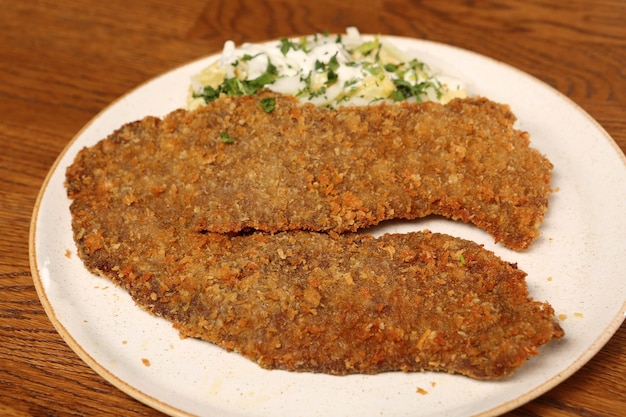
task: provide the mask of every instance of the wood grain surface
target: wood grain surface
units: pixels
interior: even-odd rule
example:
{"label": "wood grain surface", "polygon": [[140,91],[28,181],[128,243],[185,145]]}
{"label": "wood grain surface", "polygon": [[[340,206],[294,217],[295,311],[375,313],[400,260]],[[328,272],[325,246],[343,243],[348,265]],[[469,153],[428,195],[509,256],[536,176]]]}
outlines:
{"label": "wood grain surface", "polygon": [[[45,176],[62,149],[82,127],[112,101],[139,84],[167,70],[221,49],[224,40],[255,41],[322,31],[339,32],[354,24],[363,32],[408,36],[451,44],[501,60],[543,80],[572,99],[600,123],[624,151],[626,147],[626,3],[622,0],[578,0],[569,2],[540,0],[413,1],[409,0],[319,0],[306,2],[295,0],[199,0],[177,1],[155,0],[25,0],[0,0],[0,249],[0,416],[157,416],[161,414],[119,391],[83,363],[61,338],[46,315],[35,291],[29,266],[28,249],[29,228],[33,206]],[[507,415],[512,416],[626,416],[626,329],[624,325],[594,358],[570,378],[547,393]]]}

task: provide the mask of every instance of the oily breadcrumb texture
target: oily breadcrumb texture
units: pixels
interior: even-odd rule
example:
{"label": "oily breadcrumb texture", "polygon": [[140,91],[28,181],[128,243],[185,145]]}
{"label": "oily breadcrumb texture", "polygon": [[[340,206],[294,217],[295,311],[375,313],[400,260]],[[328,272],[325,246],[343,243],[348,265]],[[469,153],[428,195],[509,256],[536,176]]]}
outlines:
{"label": "oily breadcrumb texture", "polygon": [[[265,93],[261,95],[219,99],[196,111],[177,110],[161,119],[150,117],[125,125],[95,146],[81,151],[75,163],[68,171],[70,196],[79,195],[83,187],[91,187],[128,204],[141,204],[166,217],[179,216],[197,231],[228,233],[256,230],[272,233],[289,230],[307,230],[339,233],[359,230],[389,219],[416,219],[433,214],[471,223],[493,235],[496,241],[514,250],[527,249],[539,234],[538,229],[548,205],[552,163],[529,145],[529,134],[512,128],[516,118],[507,106],[484,99],[457,99],[445,105],[431,102],[357,107],[345,106],[334,110],[303,105],[291,97]],[[275,99],[275,109],[267,113],[260,104],[262,99]],[[115,183],[118,189],[107,189]]]}
{"label": "oily breadcrumb texture", "polygon": [[385,235],[379,238],[351,233],[333,237],[323,233],[296,231],[267,234],[259,232],[244,236],[202,233],[162,225],[162,220],[139,212],[123,219],[126,229],[118,229],[122,222],[113,218],[115,229],[98,223],[94,230],[86,217],[81,221],[81,230],[93,231],[78,238],[81,257],[92,272],[105,276],[127,289],[137,303],[151,313],[171,320],[183,336],[199,338],[249,358],[265,368],[324,373],[340,375],[356,373],[371,374],[389,371],[437,371],[462,374],[477,379],[499,379],[509,375],[539,351],[538,347],[564,335],[549,304],[534,301],[529,297],[523,272],[475,243],[445,235],[422,232]]}
{"label": "oily breadcrumb texture", "polygon": [[[270,114],[256,110],[259,98],[224,99],[193,113],[178,110],[162,119],[148,118],[126,125],[93,147],[82,150],[67,171],[67,190],[71,200],[72,226],[80,257],[89,271],[104,276],[127,290],[139,306],[172,322],[183,336],[203,339],[255,361],[263,368],[342,375],[355,373],[372,374],[390,371],[441,371],[481,379],[499,379],[511,374],[543,345],[564,335],[549,304],[529,297],[524,273],[474,242],[426,231],[375,237],[351,231],[391,217],[411,217],[433,211],[472,222],[493,232],[497,239],[517,247],[533,239],[538,213],[546,208],[544,200],[531,192],[544,177],[511,204],[494,195],[507,186],[516,188],[516,176],[503,180],[490,192],[488,181],[478,181],[476,175],[494,175],[512,170],[522,177],[544,160],[542,175],[549,177],[549,163],[527,148],[527,136],[510,131],[512,115],[486,100],[457,101],[447,109],[441,106],[384,106],[341,112],[297,106],[291,99],[276,97],[276,110]],[[492,151],[502,156],[520,152],[536,162],[498,161],[498,168],[478,168],[478,161],[489,161],[493,153],[469,149],[483,134],[451,143],[437,139],[446,129],[430,126],[419,148],[399,132],[439,123],[439,118],[453,120],[469,113],[464,132],[475,121],[474,132],[500,130],[510,137],[509,152]],[[459,182],[474,174],[473,195],[445,194],[457,189],[449,179],[454,174]],[[478,117],[483,111],[499,115],[490,129]],[[530,202],[519,217],[507,211]],[[455,162],[436,163],[434,154],[452,158]],[[436,198],[422,195],[422,190],[439,193]],[[470,170],[462,162],[477,159]],[[225,131],[233,144],[219,139]],[[356,131],[352,139],[345,132]]]}

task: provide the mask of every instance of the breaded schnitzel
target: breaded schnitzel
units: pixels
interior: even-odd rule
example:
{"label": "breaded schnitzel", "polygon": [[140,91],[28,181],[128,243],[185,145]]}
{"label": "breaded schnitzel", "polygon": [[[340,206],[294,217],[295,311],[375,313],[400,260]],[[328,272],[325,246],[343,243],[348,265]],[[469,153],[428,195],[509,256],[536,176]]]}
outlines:
{"label": "breaded schnitzel", "polygon": [[[295,98],[266,93],[257,96],[221,98],[194,112],[178,110],[161,119],[150,117],[125,125],[95,146],[82,151],[67,172],[70,196],[96,192],[111,199],[121,199],[127,204],[145,204],[159,216],[171,217],[178,216],[197,231],[235,234],[251,230],[274,232],[290,230],[309,230],[341,233],[366,228],[388,219],[412,219],[435,214],[472,223],[493,235],[497,241],[512,249],[526,249],[539,234],[538,229],[548,205],[552,164],[543,156],[529,146],[529,135],[513,128],[515,118],[508,107],[485,99],[457,99],[445,105],[430,102],[359,107],[347,106],[332,110],[299,104]],[[260,103],[272,102],[271,111]]]}
{"label": "breaded schnitzel", "polygon": [[[94,147],[82,150],[66,174],[74,238],[85,267],[127,289],[139,306],[172,322],[182,335],[203,339],[239,353],[266,368],[338,374],[431,370],[456,373],[479,379],[498,379],[509,375],[550,340],[564,336],[550,305],[530,299],[523,272],[473,242],[426,231],[373,237],[352,232],[390,218],[412,218],[434,213],[475,223],[512,248],[522,249],[530,245],[547,204],[551,164],[528,146],[528,136],[512,129],[513,117],[506,107],[481,99],[456,101],[449,104],[393,105],[327,110],[298,105],[291,98],[266,95],[219,100],[195,112],[175,111],[162,120],[150,117],[124,126]],[[274,100],[270,113],[259,102],[265,99]]]}
{"label": "breaded schnitzel", "polygon": [[479,379],[497,379],[507,376],[538,352],[540,346],[563,336],[550,305],[529,299],[523,272],[473,242],[428,232],[388,235],[378,238],[352,233],[332,237],[327,234],[312,232],[283,232],[272,235],[258,232],[245,236],[229,236],[212,233],[196,233],[173,225],[138,208],[132,208],[123,216],[105,215],[97,219],[82,211],[76,212],[75,227],[81,257],[92,272],[105,276],[128,290],[138,304],[154,314],[172,321],[182,335],[202,339],[241,354],[265,368],[338,374],[433,370],[460,374]]}

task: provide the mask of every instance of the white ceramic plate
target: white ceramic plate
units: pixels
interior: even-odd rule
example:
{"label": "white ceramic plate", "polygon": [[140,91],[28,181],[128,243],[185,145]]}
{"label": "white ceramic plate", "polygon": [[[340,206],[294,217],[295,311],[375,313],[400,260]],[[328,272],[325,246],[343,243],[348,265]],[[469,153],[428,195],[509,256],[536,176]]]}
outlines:
{"label": "white ceramic plate", "polygon": [[386,232],[427,228],[477,241],[527,272],[530,292],[535,299],[550,301],[560,318],[567,337],[548,346],[510,378],[500,382],[480,382],[461,376],[433,373],[389,373],[372,376],[335,376],[262,370],[256,364],[204,342],[190,339],[181,340],[170,324],[137,308],[127,294],[104,279],[88,273],[77,256],[71,232],[69,206],[63,185],[65,170],[81,147],[93,145],[124,123],[150,115],[161,116],[184,104],[190,77],[216,58],[206,58],[166,73],[130,92],[93,119],[71,142],[53,166],[40,193],[33,216],[30,241],[30,256],[35,285],[47,314],[64,339],[85,362],[115,386],[148,405],[172,415],[231,416],[430,416],[493,416],[511,410],[549,390],[579,369],[604,345],[622,323],[626,309],[626,283],[623,266],[626,244],[626,158],[608,135],[592,118],[560,93],[519,70],[471,52],[436,43],[402,38],[389,38],[401,49],[416,51],[425,61],[467,82],[473,92],[510,105],[518,118],[518,129],[530,131],[532,144],[554,162],[554,194],[539,238],[528,252],[518,253],[494,244],[488,235],[468,225],[436,219],[386,226]]}

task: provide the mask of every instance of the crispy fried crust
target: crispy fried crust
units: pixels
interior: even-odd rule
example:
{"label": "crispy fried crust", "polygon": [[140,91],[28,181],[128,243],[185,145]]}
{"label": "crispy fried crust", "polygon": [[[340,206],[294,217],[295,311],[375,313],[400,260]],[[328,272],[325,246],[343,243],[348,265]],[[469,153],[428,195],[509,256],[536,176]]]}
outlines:
{"label": "crispy fried crust", "polygon": [[[472,223],[492,234],[496,240],[513,249],[526,249],[539,234],[538,227],[547,208],[550,191],[551,163],[529,145],[528,135],[513,128],[515,118],[508,107],[483,99],[458,99],[446,105],[432,103],[347,107],[331,110],[299,105],[295,99],[267,93],[263,95],[220,99],[194,112],[176,111],[161,119],[150,117],[124,126],[94,147],[82,151],[67,172],[69,196],[73,198],[88,194],[86,187],[108,193],[106,198],[121,199],[127,204],[142,204],[164,217],[179,216],[196,230],[223,233],[238,233],[249,229],[270,232],[304,230],[343,232],[365,228],[387,219],[412,219],[434,214]],[[270,97],[276,100],[276,110],[266,113],[258,101]]]}
{"label": "crispy fried crust", "polygon": [[[505,378],[552,339],[564,336],[548,303],[534,302],[528,295],[524,273],[473,242],[428,232],[388,235],[377,238],[348,231],[391,217],[412,217],[432,212],[470,221],[493,232],[496,238],[514,247],[524,247],[531,241],[548,195],[537,197],[536,188],[547,187],[550,163],[528,148],[527,137],[511,130],[512,116],[501,106],[482,100],[458,101],[450,105],[386,106],[371,110],[355,109],[336,112],[297,106],[291,99],[277,97],[277,109],[271,115],[257,110],[259,98],[226,99],[192,114],[180,110],[161,120],[152,117],[125,126],[95,146],[81,151],[67,173],[68,194],[71,199],[72,227],[79,254],[88,269],[126,288],[138,305],[173,322],[184,336],[200,338],[243,355],[267,368],[340,374],[430,370],[457,373],[480,379]],[[444,125],[456,126],[463,119],[461,138],[445,133]],[[539,180],[524,177],[543,162]],[[219,140],[224,130],[236,142],[229,144]],[[462,193],[471,176],[475,193]],[[294,228],[339,231],[344,234],[313,232]],[[497,150],[487,153],[486,141],[495,141]],[[495,130],[508,139],[503,143],[493,137]],[[503,201],[520,192],[514,204]]]}
{"label": "crispy fried crust", "polygon": [[231,237],[212,233],[203,234],[161,224],[162,220],[135,210],[121,218],[110,215],[104,220],[78,216],[81,227],[76,235],[81,255],[90,271],[108,277],[128,290],[137,303],[152,313],[172,321],[184,336],[200,338],[243,355],[265,368],[338,374],[433,370],[460,374],[479,379],[499,379],[510,374],[538,351],[539,346],[563,335],[549,304],[532,301],[528,296],[524,273],[474,243],[445,235],[426,232],[388,235],[375,239],[370,236],[350,233],[335,237],[315,232],[287,232],[270,235],[257,232],[251,235]]}

